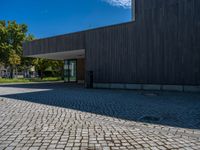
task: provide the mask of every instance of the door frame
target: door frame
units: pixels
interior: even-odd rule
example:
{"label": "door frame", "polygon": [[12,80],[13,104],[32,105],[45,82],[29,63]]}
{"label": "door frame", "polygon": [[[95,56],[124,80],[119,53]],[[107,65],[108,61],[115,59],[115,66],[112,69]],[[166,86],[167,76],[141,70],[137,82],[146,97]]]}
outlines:
{"label": "door frame", "polygon": [[[67,69],[68,67],[67,76],[67,81],[64,80],[65,83],[77,83],[78,79],[77,81],[77,72],[78,74],[77,65],[77,59],[68,59],[64,60],[64,64],[65,66],[65,61],[68,61],[67,62]],[[70,70],[69,72],[70,61],[75,61],[76,67],[76,77],[75,81],[70,81]],[[64,78],[66,78],[65,76]]]}

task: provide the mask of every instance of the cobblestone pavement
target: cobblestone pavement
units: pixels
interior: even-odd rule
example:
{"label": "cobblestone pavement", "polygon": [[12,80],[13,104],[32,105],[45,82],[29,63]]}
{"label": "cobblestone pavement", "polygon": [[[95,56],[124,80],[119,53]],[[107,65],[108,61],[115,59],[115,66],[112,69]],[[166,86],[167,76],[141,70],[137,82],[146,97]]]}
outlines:
{"label": "cobblestone pavement", "polygon": [[137,122],[127,121],[110,117],[107,117],[89,113],[68,109],[22,101],[4,98],[0,100],[0,149],[29,149],[33,150],[40,149],[77,149],[94,150],[125,149],[166,149],[193,149],[200,150],[200,130],[195,130],[187,129],[147,124]]}
{"label": "cobblestone pavement", "polygon": [[[146,119],[144,122],[124,120],[129,112],[133,114],[131,109],[124,110],[123,107],[128,108],[127,105],[121,105],[128,102],[128,104],[138,111],[137,105],[146,103],[151,104],[153,100],[156,104],[149,107],[154,107],[156,115],[160,104],[160,113],[169,110],[174,110],[174,118],[183,118],[178,120],[183,120],[184,117],[176,112],[180,111],[190,119],[187,124],[187,120],[181,122],[188,125],[196,122],[194,120],[198,121],[199,105],[199,95],[190,93],[165,93],[153,92],[155,93],[144,92],[100,90],[88,90],[76,87],[67,87],[62,84],[37,84],[33,85],[0,85],[0,149],[60,149],[72,149],[95,150],[124,149],[193,149],[200,150],[200,131],[198,127],[192,129],[178,127],[174,125],[169,127],[162,119],[158,121],[154,118],[152,119],[154,123],[147,123]],[[164,104],[167,107],[173,107],[170,109],[162,109]],[[102,112],[108,109],[107,113],[101,113],[100,108],[102,108]],[[91,111],[83,108],[91,107]],[[187,115],[184,105],[188,108]],[[149,111],[152,116],[152,114],[145,105],[147,110],[145,114]],[[145,109],[140,107],[142,112]],[[118,110],[112,114],[113,110]],[[109,101],[112,97],[113,102]],[[62,106],[66,108],[55,107]],[[114,115],[116,114],[125,114],[123,115]],[[135,108],[132,103],[136,104]],[[102,106],[97,107],[100,103]],[[184,125],[178,124],[183,127]],[[138,114],[142,114],[140,111]],[[129,120],[135,120],[131,118]],[[85,107],[81,105],[86,105]],[[96,109],[99,111],[94,111]]]}
{"label": "cobblestone pavement", "polygon": [[75,86],[71,86],[61,83],[55,83],[53,84],[27,84],[5,85],[0,85],[0,96],[32,102],[56,106],[88,112],[97,114],[119,118],[128,120],[137,121],[141,121],[145,122],[178,127],[196,129],[200,129],[200,94],[194,93],[163,92],[154,92],[135,91],[113,90],[106,90],[92,89],[90,90]]}

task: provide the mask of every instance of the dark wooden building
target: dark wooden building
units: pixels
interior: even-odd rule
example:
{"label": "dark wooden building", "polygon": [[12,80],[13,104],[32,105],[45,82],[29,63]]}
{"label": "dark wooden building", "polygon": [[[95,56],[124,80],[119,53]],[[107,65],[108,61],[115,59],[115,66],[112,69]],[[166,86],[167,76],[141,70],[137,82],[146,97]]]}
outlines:
{"label": "dark wooden building", "polygon": [[[110,26],[74,33],[37,40],[30,42],[23,43],[24,56],[54,59],[66,60],[65,70],[72,70],[73,62],[74,62],[75,72],[74,76],[86,80],[87,71],[93,71],[93,79],[95,87],[132,88],[137,88],[138,84],[140,89],[143,85],[147,88],[159,88],[163,85],[177,85],[183,88],[187,86],[200,86],[200,0],[135,0],[133,6],[134,15],[133,16],[133,21],[126,23]],[[77,61],[69,61],[72,60],[80,60],[84,66],[78,65]],[[70,81],[71,77],[67,77],[67,81]],[[71,73],[65,72],[67,76]]]}

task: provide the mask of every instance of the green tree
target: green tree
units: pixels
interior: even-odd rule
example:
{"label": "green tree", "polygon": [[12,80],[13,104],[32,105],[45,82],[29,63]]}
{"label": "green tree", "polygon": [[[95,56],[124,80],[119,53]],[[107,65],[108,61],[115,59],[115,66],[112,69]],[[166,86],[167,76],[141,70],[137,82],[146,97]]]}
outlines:
{"label": "green tree", "polygon": [[[21,63],[19,67],[18,67],[20,71],[29,72],[32,67],[34,66],[34,62],[35,58],[27,57],[25,57],[21,56]],[[34,40],[35,38],[32,34],[28,34],[25,38],[24,42],[26,42]]]}
{"label": "green tree", "polygon": [[17,68],[15,67],[21,63],[22,51],[22,42],[25,40],[27,31],[27,26],[24,24],[18,24],[14,21],[7,21],[9,22],[4,21],[0,21],[0,59],[0,63],[4,65],[5,66],[9,66],[11,70],[11,78],[13,78],[13,70]]}
{"label": "green tree", "polygon": [[51,68],[51,70],[56,70],[58,71],[60,76],[62,75],[63,69],[63,61],[56,61],[44,59],[35,58],[23,57],[22,43],[25,42],[34,40],[34,36],[30,34],[27,35],[27,26],[24,24],[18,24],[14,21],[0,21],[0,64],[2,64],[6,67],[9,66],[11,74],[11,78],[13,78],[14,71],[17,70],[24,71],[28,72],[34,65],[41,74],[41,78],[45,77],[44,76],[44,72],[49,68]]}
{"label": "green tree", "polygon": [[20,65],[21,61],[21,57],[17,54],[16,53],[14,50],[11,50],[9,53],[9,58],[8,63],[9,61],[10,66],[12,66],[12,69],[17,69],[17,65]]}
{"label": "green tree", "polygon": [[45,75],[45,71],[50,70],[52,71],[52,76],[56,76],[57,75],[53,75],[53,73],[56,69],[57,72],[59,72],[58,76],[62,76],[63,72],[63,61],[58,61],[46,59],[39,58],[35,59],[33,61],[34,66],[35,66],[37,71],[40,72],[40,76],[42,80]]}

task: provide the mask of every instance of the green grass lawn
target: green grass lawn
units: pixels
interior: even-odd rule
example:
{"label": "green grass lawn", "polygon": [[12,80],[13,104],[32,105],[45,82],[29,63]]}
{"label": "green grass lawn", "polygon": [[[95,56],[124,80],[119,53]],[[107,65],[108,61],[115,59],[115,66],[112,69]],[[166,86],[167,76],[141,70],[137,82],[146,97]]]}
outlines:
{"label": "green grass lawn", "polygon": [[58,81],[62,80],[61,77],[46,77],[42,79],[39,78],[25,79],[24,78],[20,79],[15,79],[17,78],[14,79],[0,78],[0,83],[22,83],[37,82],[43,82],[54,81]]}

